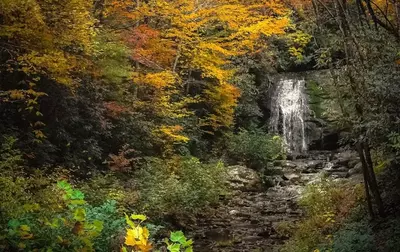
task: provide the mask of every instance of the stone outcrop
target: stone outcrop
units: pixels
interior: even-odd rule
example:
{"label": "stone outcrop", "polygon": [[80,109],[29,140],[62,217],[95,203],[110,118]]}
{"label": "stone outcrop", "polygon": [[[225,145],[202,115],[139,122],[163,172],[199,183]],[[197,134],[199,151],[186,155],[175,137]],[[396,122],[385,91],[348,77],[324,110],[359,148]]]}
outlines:
{"label": "stone outcrop", "polygon": [[248,191],[259,191],[263,188],[261,179],[260,178],[257,172],[251,169],[244,166],[237,165],[235,166],[228,167],[228,181],[231,188],[235,190]]}

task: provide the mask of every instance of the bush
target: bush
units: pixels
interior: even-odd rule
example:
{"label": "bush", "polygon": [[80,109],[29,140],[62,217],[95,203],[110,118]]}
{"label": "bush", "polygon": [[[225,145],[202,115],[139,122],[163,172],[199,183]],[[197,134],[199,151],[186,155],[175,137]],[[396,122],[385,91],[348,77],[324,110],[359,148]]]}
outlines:
{"label": "bush", "polygon": [[332,251],[339,252],[371,252],[376,251],[374,248],[374,237],[371,229],[366,222],[353,222],[355,223],[350,223],[346,225],[339,231],[334,235],[333,243],[332,247]]}
{"label": "bush", "polygon": [[97,206],[102,204],[106,201],[116,201],[118,204],[118,209],[121,213],[125,211],[128,212],[133,211],[132,207],[137,205],[138,197],[138,193],[132,185],[131,179],[127,178],[126,174],[106,173],[108,174],[96,174],[91,178],[78,186],[85,194],[87,202],[93,205]]}
{"label": "bush", "polygon": [[[171,233],[170,238],[164,240],[165,245],[155,241],[153,242],[147,227],[141,226],[142,222],[146,220],[146,216],[133,214],[129,218],[126,214],[124,219],[117,210],[116,201],[106,201],[100,206],[92,206],[85,201],[85,195],[79,190],[74,189],[67,181],[59,181],[55,189],[60,207],[59,211],[50,211],[37,203],[25,204],[22,211],[4,225],[0,225],[0,250],[5,251],[99,251],[128,251],[124,245],[132,247],[137,251],[146,252],[151,251],[153,244],[164,249],[162,251],[192,251],[192,241],[187,239],[181,231]],[[148,224],[154,230],[154,225]]]}
{"label": "bush", "polygon": [[333,235],[343,223],[350,215],[355,207],[358,206],[363,197],[363,189],[361,185],[355,186],[349,183],[340,183],[337,181],[324,180],[318,183],[308,185],[305,189],[299,203],[306,213],[305,218],[296,224],[293,234],[289,241],[282,248],[281,252],[298,252],[313,251],[322,245],[331,246]]}
{"label": "bush", "polygon": [[[53,187],[54,195],[58,196],[56,203],[59,207],[58,209],[51,209],[46,205],[42,205],[36,202],[31,204],[25,204],[22,211],[13,218],[8,220],[7,226],[3,235],[5,237],[4,248],[11,251],[21,250],[66,251],[82,250],[91,251],[97,247],[101,251],[109,251],[106,244],[112,236],[111,234],[100,235],[104,231],[116,231],[113,225],[113,205],[109,204],[99,208],[94,208],[87,204],[81,191],[73,189],[66,181],[57,182],[57,188]],[[95,246],[95,241],[100,242],[100,246]],[[119,228],[122,229],[123,220],[119,224]],[[112,225],[104,225],[105,220]]]}
{"label": "bush", "polygon": [[390,219],[385,223],[381,223],[379,226],[379,230],[376,234],[376,240],[380,243],[383,248],[380,249],[380,251],[399,251],[400,245],[400,217],[397,216]]}
{"label": "bush", "polygon": [[257,170],[261,170],[267,167],[267,163],[278,158],[283,158],[284,154],[282,146],[282,139],[278,136],[272,136],[266,133],[260,129],[256,129],[251,131],[241,130],[238,134],[232,135],[228,141],[228,156],[232,159],[237,162],[242,162],[249,167]]}
{"label": "bush", "polygon": [[164,214],[190,213],[194,213],[211,204],[218,202],[220,194],[226,194],[226,170],[223,164],[220,162],[209,164],[203,164],[198,159],[189,157],[190,158],[180,158],[170,163],[162,160],[156,159],[151,160],[147,166],[137,173],[139,183],[140,198],[139,202],[140,210],[151,215],[155,215],[159,217]]}

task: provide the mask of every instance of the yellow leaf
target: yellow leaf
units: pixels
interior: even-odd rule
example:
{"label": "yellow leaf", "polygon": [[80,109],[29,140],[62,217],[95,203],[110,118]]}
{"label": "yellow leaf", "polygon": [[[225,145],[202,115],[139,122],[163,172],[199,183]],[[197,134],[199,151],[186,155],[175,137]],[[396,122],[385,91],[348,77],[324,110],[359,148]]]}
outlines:
{"label": "yellow leaf", "polygon": [[22,231],[29,232],[30,231],[30,227],[27,225],[21,225],[20,228]]}

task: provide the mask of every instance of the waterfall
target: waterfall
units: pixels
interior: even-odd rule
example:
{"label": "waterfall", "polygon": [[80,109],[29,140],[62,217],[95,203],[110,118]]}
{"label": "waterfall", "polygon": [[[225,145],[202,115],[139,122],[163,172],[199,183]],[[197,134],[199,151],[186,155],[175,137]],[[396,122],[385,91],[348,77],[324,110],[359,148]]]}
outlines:
{"label": "waterfall", "polygon": [[305,90],[305,83],[304,79],[281,79],[277,84],[275,91],[273,94],[271,108],[270,128],[274,133],[278,133],[282,135],[284,143],[288,152],[297,153],[307,152],[307,144],[305,130],[305,120],[309,111],[307,97]]}

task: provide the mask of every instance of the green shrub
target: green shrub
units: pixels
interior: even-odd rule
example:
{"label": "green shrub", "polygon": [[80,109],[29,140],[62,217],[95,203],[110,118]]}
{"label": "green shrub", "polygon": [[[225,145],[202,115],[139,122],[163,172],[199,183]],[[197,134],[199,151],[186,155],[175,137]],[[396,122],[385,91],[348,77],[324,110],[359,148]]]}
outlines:
{"label": "green shrub", "polygon": [[61,207],[56,211],[36,203],[23,205],[21,211],[14,218],[8,219],[5,225],[0,225],[0,251],[7,251],[89,251],[128,251],[122,244],[135,248],[135,251],[148,252],[155,246],[163,248],[163,251],[192,251],[192,241],[186,239],[182,232],[172,232],[169,239],[164,240],[165,245],[154,240],[149,231],[156,232],[158,227],[151,224],[141,226],[142,221],[146,220],[146,216],[133,214],[129,217],[118,212],[116,201],[109,200],[98,206],[93,206],[86,202],[84,193],[74,188],[64,180],[59,182],[52,189],[58,197],[57,204]]}
{"label": "green shrub", "polygon": [[281,252],[302,252],[313,251],[323,245],[331,246],[333,235],[351,214],[353,209],[358,206],[363,198],[363,189],[360,185],[355,186],[349,183],[341,183],[328,180],[324,180],[318,183],[308,185],[305,189],[299,202],[300,206],[304,209],[306,216],[296,224],[291,238],[282,248]]}
{"label": "green shrub", "polygon": [[99,220],[88,221],[86,212],[87,204],[84,199],[84,195],[81,191],[73,189],[70,184],[64,181],[57,183],[59,200],[57,204],[61,207],[56,211],[49,211],[47,206],[42,207],[40,204],[36,203],[25,205],[24,210],[20,215],[8,221],[4,236],[5,238],[5,248],[12,251],[23,249],[29,251],[36,250],[50,251],[93,250],[93,239],[97,237],[103,229],[103,222]]}
{"label": "green shrub", "polygon": [[119,239],[124,232],[125,220],[122,216],[117,210],[117,202],[113,200],[108,200],[101,205],[96,207],[89,205],[85,207],[86,216],[86,220],[93,223],[96,221],[101,221],[103,224],[103,228],[101,232],[98,236],[93,239],[94,247],[95,251],[103,252],[114,251],[115,247],[119,246]]}
{"label": "green shrub", "polygon": [[11,136],[4,136],[1,144],[0,153],[0,170],[2,174],[9,172],[14,172],[18,171],[22,168],[21,166],[24,162],[21,151],[15,147],[15,142],[16,144],[17,139]]}
{"label": "green shrub", "polygon": [[130,178],[119,178],[116,174],[112,173],[108,173],[104,175],[102,174],[97,174],[90,178],[90,179],[79,185],[80,189],[85,193],[85,200],[92,205],[97,206],[102,204],[106,201],[116,201],[118,206],[118,211],[123,212],[128,212],[133,211],[132,206],[136,206],[138,199],[138,193],[135,189],[131,184]]}
{"label": "green shrub", "polygon": [[398,251],[400,247],[400,217],[396,217],[396,218],[388,220],[387,222],[380,225],[380,229],[378,234],[376,234],[377,238],[376,240],[378,240],[380,244],[381,243],[384,248],[380,250],[383,251]]}
{"label": "green shrub", "polygon": [[366,222],[353,222],[355,223],[350,223],[341,228],[334,236],[333,240],[332,251],[337,252],[371,252],[376,251],[374,248],[374,237],[371,229]]}
{"label": "green shrub", "polygon": [[243,162],[249,167],[257,170],[261,170],[267,167],[267,163],[278,158],[283,158],[284,154],[282,146],[282,139],[278,136],[272,136],[266,133],[260,129],[256,129],[251,131],[242,130],[237,134],[232,135],[228,141],[228,146],[227,151],[230,158],[237,162]]}
{"label": "green shrub", "polygon": [[156,215],[180,213],[193,213],[199,211],[206,206],[217,202],[220,194],[225,194],[226,190],[226,170],[224,166],[221,162],[209,164],[204,164],[195,158],[181,158],[172,163],[157,159],[153,159],[147,166],[137,173],[139,183],[140,199],[139,204],[141,208],[140,210],[152,215]]}

